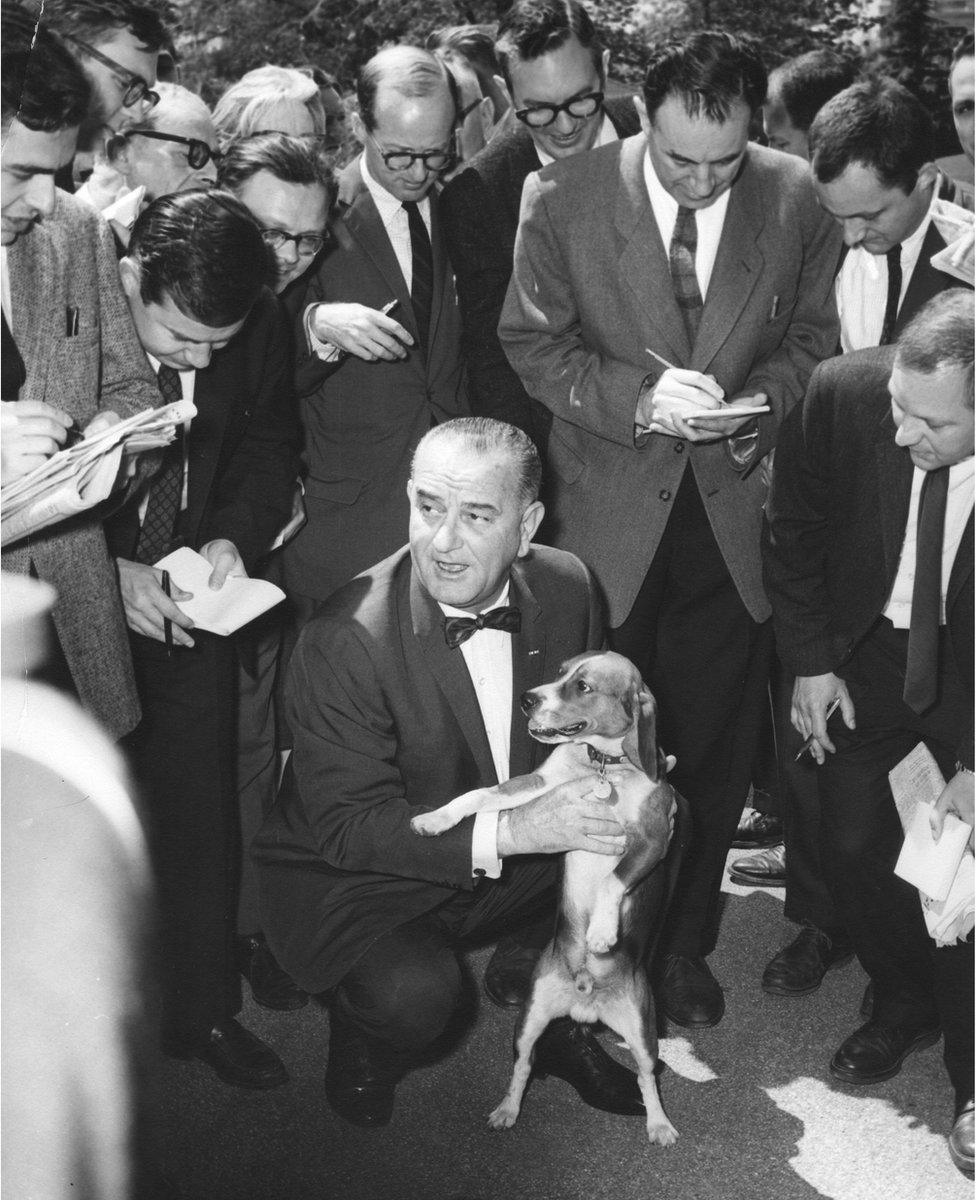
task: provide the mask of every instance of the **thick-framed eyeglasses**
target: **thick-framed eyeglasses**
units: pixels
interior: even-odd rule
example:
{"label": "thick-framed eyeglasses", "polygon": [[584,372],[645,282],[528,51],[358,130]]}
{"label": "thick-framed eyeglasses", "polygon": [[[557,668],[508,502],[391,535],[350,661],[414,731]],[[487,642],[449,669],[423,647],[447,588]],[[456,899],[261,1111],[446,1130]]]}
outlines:
{"label": "thick-framed eyeglasses", "polygon": [[217,164],[222,156],[220,151],[212,148],[204,141],[154,130],[130,129],[125,132],[125,137],[130,138],[136,136],[157,140],[177,143],[187,147],[186,155],[189,166],[195,170],[199,170],[206,166],[212,159]]}
{"label": "thick-framed eyeglasses", "polygon": [[262,241],[274,251],[281,250],[288,242],[294,242],[297,254],[302,257],[309,257],[317,254],[330,239],[328,234],[313,234],[309,233],[293,234],[281,229],[263,229],[261,233]]}
{"label": "thick-framed eyeglasses", "polygon": [[542,128],[553,124],[562,111],[574,118],[581,119],[594,115],[604,102],[604,94],[601,90],[575,97],[560,105],[537,105],[516,110],[514,115],[520,121],[532,128]]}
{"label": "thick-framed eyeglasses", "polygon": [[61,38],[79,47],[90,57],[109,69],[123,86],[122,99],[122,107],[129,108],[141,102],[147,102],[151,108],[160,102],[159,94],[150,88],[146,81],[88,44],[65,33]]}
{"label": "thick-framed eyeglasses", "polygon": [[456,123],[459,128],[466,119],[482,102],[485,97],[479,96],[470,103],[459,110]]}
{"label": "thick-framed eyeglasses", "polygon": [[428,172],[440,172],[452,166],[457,159],[453,149],[418,152],[398,151],[385,151],[367,130],[366,135],[376,148],[387,168],[395,172],[402,172],[410,169],[416,161],[421,161]]}

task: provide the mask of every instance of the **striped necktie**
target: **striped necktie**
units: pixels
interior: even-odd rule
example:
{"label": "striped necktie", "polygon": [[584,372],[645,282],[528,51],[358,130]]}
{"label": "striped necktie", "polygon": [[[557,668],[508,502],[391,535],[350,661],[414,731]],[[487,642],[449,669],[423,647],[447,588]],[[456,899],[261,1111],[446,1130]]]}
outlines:
{"label": "striped necktie", "polygon": [[421,345],[425,353],[428,345],[433,291],[433,264],[431,243],[427,228],[419,209],[417,201],[404,201],[403,207],[407,213],[411,241],[412,263],[411,300]]}
{"label": "striped necktie", "polygon": [[937,697],[938,649],[941,601],[942,559],[948,489],[949,467],[926,472],[920,494],[916,544],[916,557],[903,700],[916,713],[921,714],[933,705]]}
{"label": "striped necktie", "polygon": [[[184,451],[183,430],[181,425],[174,440],[164,449],[162,467],[151,479],[147,508],[136,547],[135,557],[138,562],[152,564],[169,552],[173,540],[182,497],[183,483]],[[165,403],[170,404],[182,399],[182,387],[179,374],[174,368],[162,365],[156,377]]]}

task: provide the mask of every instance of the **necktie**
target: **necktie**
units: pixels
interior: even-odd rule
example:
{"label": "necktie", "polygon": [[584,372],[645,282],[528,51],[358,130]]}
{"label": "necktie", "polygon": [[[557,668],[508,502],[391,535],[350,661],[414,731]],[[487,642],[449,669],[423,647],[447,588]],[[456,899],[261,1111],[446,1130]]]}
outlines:
{"label": "necktie", "polygon": [[452,616],[445,617],[444,624],[445,639],[449,647],[453,649],[458,647],[480,629],[497,629],[511,634],[518,633],[521,627],[521,611],[515,606],[499,606],[473,618]]}
{"label": "necktie", "polygon": [[407,201],[402,204],[408,216],[412,255],[412,269],[411,300],[422,348],[426,351],[429,333],[433,286],[433,262],[430,238],[417,201]]}
{"label": "necktie", "polygon": [[[174,440],[165,448],[161,470],[151,479],[147,509],[137,543],[135,556],[137,561],[152,564],[169,552],[172,543],[182,496],[184,455],[183,432],[180,426]],[[164,365],[160,367],[157,378],[164,401],[169,404],[182,399],[182,388],[178,371]]]}
{"label": "necktie", "polygon": [[948,486],[949,468],[943,467],[926,473],[921,489],[917,530],[915,572],[903,700],[917,713],[922,713],[934,704],[937,692],[938,642],[941,599],[942,556]]}
{"label": "necktie", "polygon": [[669,251],[670,270],[675,298],[682,315],[690,344],[694,346],[700,324],[703,302],[695,270],[695,259],[697,248],[697,227],[695,210],[680,205]]}
{"label": "necktie", "polygon": [[895,245],[886,254],[888,280],[885,312],[879,345],[885,345],[890,344],[898,312],[902,282],[901,253],[902,245]]}
{"label": "necktie", "polygon": [[20,390],[26,379],[25,365],[7,321],[6,314],[2,315],[2,357],[0,357],[0,387],[2,391],[1,399],[7,401],[18,400]]}

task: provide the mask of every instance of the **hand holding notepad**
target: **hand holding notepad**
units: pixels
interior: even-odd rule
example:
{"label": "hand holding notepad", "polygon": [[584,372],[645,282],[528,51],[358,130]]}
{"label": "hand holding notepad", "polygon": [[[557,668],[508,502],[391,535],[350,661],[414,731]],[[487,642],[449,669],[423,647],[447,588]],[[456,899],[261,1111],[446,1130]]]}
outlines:
{"label": "hand holding notepad", "polygon": [[220,589],[210,589],[209,582],[213,569],[203,556],[185,546],[154,563],[156,568],[166,571],[177,588],[193,594],[191,599],[178,601],[176,606],[194,621],[194,628],[225,636],[235,632],[285,599],[285,592],[268,581],[235,575],[229,576]]}

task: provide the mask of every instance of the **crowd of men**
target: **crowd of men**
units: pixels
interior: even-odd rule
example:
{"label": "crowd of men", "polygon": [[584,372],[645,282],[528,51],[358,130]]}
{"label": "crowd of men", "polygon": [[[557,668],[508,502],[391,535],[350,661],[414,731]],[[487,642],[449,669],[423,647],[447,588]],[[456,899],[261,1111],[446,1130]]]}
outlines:
{"label": "crowd of men", "polygon": [[[753,43],[728,31],[700,31],[652,48],[640,94],[611,96],[610,55],[578,0],[515,0],[491,33],[473,26],[437,31],[428,48],[386,46],[362,66],[349,99],[324,71],[264,66],[232,85],[213,107],[175,80],[172,32],[149,0],[47,0],[40,25],[34,5],[2,0],[3,482],[21,477],[67,442],[163,401],[191,400],[197,413],[165,450],[138,457],[106,505],[4,547],[3,569],[49,582],[57,591],[46,679],[76,697],[121,747],[137,784],[157,895],[163,1047],[241,1088],[272,1088],[289,1078],[275,1050],[238,1023],[243,976],[258,1003],[286,1012],[318,999],[329,1009],[328,1102],[349,1122],[376,1127],[390,1120],[397,1083],[445,1033],[460,1001],[459,949],[497,938],[484,983],[496,1004],[519,1007],[552,928],[560,851],[619,854],[624,831],[584,778],[513,811],[469,818],[437,840],[413,835],[410,816],[538,764],[517,699],[575,653],[606,645],[632,659],[658,700],[659,736],[694,822],[650,975],[660,1012],[680,1027],[717,1025],[726,1001],[707,960],[718,942],[722,873],[770,733],[780,771],[788,913],[800,932],[762,974],[767,990],[800,996],[855,953],[872,981],[866,1020],[832,1055],[830,1072],[853,1085],[886,1079],[941,1034],[953,1096],[949,1151],[962,1171],[973,1168],[973,934],[941,946],[928,934],[917,890],[892,874],[902,838],[887,773],[922,740],[947,780],[932,817],[973,821],[973,37],[945,64],[962,155],[934,162],[932,118],[908,89],[826,49],[767,69]],[[235,575],[260,575],[282,586],[287,601],[231,639],[196,629],[155,563],[179,545],[206,558],[213,590]],[[643,1111],[635,1075],[605,1053],[591,1028],[555,1021],[536,1048],[536,1067],[568,1081],[587,1104],[624,1115]]]}

